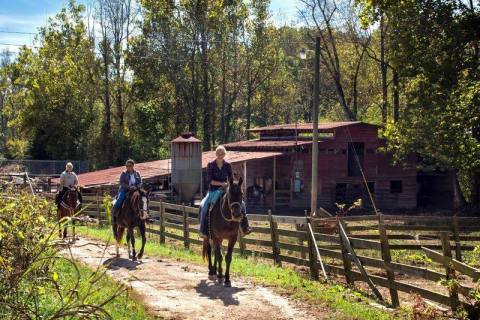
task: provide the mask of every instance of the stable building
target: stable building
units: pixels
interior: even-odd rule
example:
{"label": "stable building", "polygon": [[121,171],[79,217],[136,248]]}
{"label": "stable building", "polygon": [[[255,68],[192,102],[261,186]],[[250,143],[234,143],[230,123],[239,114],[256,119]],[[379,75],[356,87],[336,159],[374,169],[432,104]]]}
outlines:
{"label": "stable building", "polygon": [[[378,136],[378,126],[357,121],[319,123],[318,188],[318,206],[328,209],[334,208],[336,203],[352,203],[361,197],[366,208],[373,207],[372,201],[381,211],[396,211],[416,209],[421,198],[423,207],[436,202],[435,196],[426,199],[425,194],[432,194],[432,185],[427,188],[421,186],[426,181],[436,181],[435,186],[443,185],[442,204],[445,209],[453,209],[453,190],[449,189],[453,184],[449,175],[422,176],[417,169],[417,156],[411,155],[403,165],[393,165],[391,156],[381,151],[386,142]],[[256,128],[249,130],[258,138],[225,144],[228,154],[226,160],[230,162],[237,177],[242,176],[246,182],[245,187],[246,199],[250,210],[261,211],[270,208],[276,211],[298,211],[310,208],[312,140],[313,127],[311,123],[274,125]],[[161,160],[136,164],[136,169],[140,171],[145,181],[155,184],[159,193],[168,194],[179,202],[190,202],[185,199],[198,200],[208,187],[205,180],[205,171],[207,163],[215,158],[214,151],[201,152],[201,141],[190,135],[184,135],[172,141],[172,159]],[[80,184],[92,188],[115,186],[124,167],[118,167],[79,175]]]}

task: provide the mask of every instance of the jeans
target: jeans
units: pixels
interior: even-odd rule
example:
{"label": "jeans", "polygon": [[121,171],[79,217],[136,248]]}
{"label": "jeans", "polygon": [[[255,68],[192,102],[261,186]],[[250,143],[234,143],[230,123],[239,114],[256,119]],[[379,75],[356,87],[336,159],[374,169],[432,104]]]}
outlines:
{"label": "jeans", "polygon": [[118,209],[120,209],[121,208],[124,201],[126,197],[126,191],[120,191],[117,196],[115,204],[115,208]]}
{"label": "jeans", "polygon": [[[214,205],[223,195],[225,191],[218,189],[213,191],[209,191],[207,195],[203,198],[200,204],[200,232],[205,235],[208,235],[207,215],[210,205]],[[248,227],[248,222],[247,218],[246,205],[242,199],[241,204],[241,208],[243,215],[244,213],[244,218],[242,219],[241,224],[242,228]]]}

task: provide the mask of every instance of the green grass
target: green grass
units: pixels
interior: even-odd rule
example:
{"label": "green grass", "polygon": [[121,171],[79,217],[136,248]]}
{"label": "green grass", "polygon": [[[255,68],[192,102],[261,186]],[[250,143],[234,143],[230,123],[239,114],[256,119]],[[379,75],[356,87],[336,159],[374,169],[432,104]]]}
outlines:
{"label": "green grass", "polygon": [[[99,274],[87,267],[79,263],[76,264],[79,271],[78,275],[73,264],[65,260],[59,260],[55,262],[52,272],[58,275],[57,283],[60,288],[65,289],[73,289],[76,285],[77,279],[81,280],[76,288],[78,296],[84,298],[83,303],[99,305],[105,302],[104,309],[112,319],[128,319],[132,320],[155,319],[153,316],[149,315],[144,306],[132,295],[130,291],[124,291],[116,298],[110,301],[110,298],[116,294],[121,287],[111,278],[105,274],[101,277],[98,277]],[[52,287],[46,287],[39,303],[39,308],[44,316],[50,315],[60,308],[62,303],[66,304],[70,301],[65,296],[62,302],[57,293]],[[74,316],[67,319],[78,319]],[[67,290],[62,290],[63,295]]]}
{"label": "green grass", "polygon": [[[406,310],[399,310],[389,313],[369,305],[370,300],[358,292],[337,284],[327,284],[316,281],[311,281],[289,267],[276,267],[251,258],[247,259],[239,256],[235,256],[231,268],[233,275],[247,277],[257,283],[276,287],[295,298],[305,301],[317,306],[326,307],[330,310],[327,316],[331,319],[396,319],[409,318]],[[205,264],[198,252],[165,245],[150,241],[146,245],[146,254],[150,256],[161,256],[198,264]],[[79,234],[104,241],[112,241],[110,229],[81,226],[77,228]]]}

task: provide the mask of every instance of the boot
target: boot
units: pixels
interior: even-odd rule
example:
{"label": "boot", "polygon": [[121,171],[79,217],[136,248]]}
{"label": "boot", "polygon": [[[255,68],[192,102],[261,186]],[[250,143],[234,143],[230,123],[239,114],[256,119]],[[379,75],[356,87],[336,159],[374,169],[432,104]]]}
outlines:
{"label": "boot", "polygon": [[208,208],[203,220],[201,214],[202,208],[200,209],[200,213],[199,215],[201,220],[200,223],[200,233],[199,233],[201,238],[206,239],[208,238],[208,218]]}
{"label": "boot", "polygon": [[249,226],[249,222],[247,217],[244,213],[241,223],[241,228],[244,235],[247,235],[253,232],[252,228]]}
{"label": "boot", "polygon": [[119,211],[119,210],[120,209],[115,206],[113,206],[111,214],[111,219],[112,225],[116,224]]}

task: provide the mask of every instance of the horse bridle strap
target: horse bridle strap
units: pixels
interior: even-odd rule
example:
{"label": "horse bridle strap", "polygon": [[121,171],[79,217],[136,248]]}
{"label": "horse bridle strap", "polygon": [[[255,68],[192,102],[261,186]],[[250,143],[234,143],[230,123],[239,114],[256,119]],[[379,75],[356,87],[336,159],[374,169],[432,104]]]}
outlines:
{"label": "horse bridle strap", "polygon": [[[240,220],[234,218],[232,213],[232,209],[233,205],[238,204],[240,207],[242,203],[238,202],[230,202],[230,198],[227,191],[225,195],[222,200],[222,205],[220,209],[221,214],[224,220],[228,222],[240,222],[241,218]],[[225,197],[226,198],[228,203],[228,207],[230,211],[231,218],[229,218],[225,217],[223,210],[224,205],[225,201]]]}

